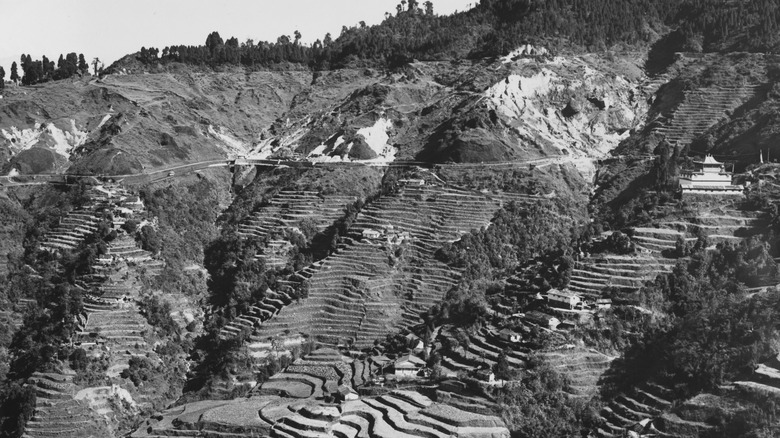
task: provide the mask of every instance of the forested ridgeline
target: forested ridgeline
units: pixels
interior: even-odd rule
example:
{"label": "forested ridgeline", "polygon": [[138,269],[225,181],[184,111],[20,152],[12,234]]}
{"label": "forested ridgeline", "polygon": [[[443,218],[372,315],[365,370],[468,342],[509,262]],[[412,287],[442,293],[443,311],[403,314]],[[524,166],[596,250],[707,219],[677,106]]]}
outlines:
{"label": "forested ridgeline", "polygon": [[[773,52],[777,50],[777,29],[780,18],[780,0],[752,0],[741,2],[718,0],[629,0],[560,0],[543,2],[532,0],[483,0],[471,10],[446,16],[437,15],[431,2],[423,4],[413,0],[397,5],[394,14],[387,11],[385,20],[379,25],[367,26],[364,21],[353,27],[343,26],[340,35],[335,39],[329,34],[310,45],[301,44],[302,35],[296,30],[293,37],[282,35],[274,42],[239,41],[234,37],[224,40],[214,31],[201,46],[173,45],[161,49],[144,47],[134,57],[145,64],[180,62],[197,65],[241,65],[252,68],[268,68],[285,62],[319,70],[339,68],[361,62],[378,63],[391,67],[416,59],[429,60],[468,58],[502,55],[525,43],[539,43],[554,47],[573,44],[587,50],[599,51],[617,45],[640,46],[655,42],[662,35],[674,29],[658,46],[666,52],[683,51],[744,51]],[[122,68],[121,60],[112,68]]]}

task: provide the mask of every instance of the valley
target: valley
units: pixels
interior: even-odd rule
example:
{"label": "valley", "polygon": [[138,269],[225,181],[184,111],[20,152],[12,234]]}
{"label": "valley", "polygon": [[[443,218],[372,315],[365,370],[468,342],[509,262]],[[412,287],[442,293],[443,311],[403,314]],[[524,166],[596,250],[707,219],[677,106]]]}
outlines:
{"label": "valley", "polygon": [[[7,84],[0,97],[0,437],[452,437],[769,437],[778,435],[780,271],[780,193],[776,120],[780,60],[770,39],[757,48],[733,33],[720,34],[688,14],[700,7],[699,2],[644,4],[633,29],[617,32],[603,14],[631,16],[630,7],[590,10],[586,1],[561,10],[557,3],[492,0],[445,18],[410,1],[379,25],[348,28],[327,45],[282,41],[252,45],[210,35],[204,47],[173,46],[125,56],[103,71],[25,85]],[[576,15],[601,30],[600,40],[576,26]],[[731,14],[747,23],[754,3]],[[424,34],[428,45],[409,43]]]}

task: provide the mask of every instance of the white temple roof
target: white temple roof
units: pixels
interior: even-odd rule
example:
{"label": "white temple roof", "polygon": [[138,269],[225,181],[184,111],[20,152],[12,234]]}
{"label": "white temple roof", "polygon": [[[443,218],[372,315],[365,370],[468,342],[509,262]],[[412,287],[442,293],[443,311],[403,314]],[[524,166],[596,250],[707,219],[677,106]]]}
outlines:
{"label": "white temple roof", "polygon": [[722,164],[722,163],[714,159],[715,158],[711,155],[708,155],[704,158],[706,159],[702,162],[705,164],[718,164],[718,165]]}

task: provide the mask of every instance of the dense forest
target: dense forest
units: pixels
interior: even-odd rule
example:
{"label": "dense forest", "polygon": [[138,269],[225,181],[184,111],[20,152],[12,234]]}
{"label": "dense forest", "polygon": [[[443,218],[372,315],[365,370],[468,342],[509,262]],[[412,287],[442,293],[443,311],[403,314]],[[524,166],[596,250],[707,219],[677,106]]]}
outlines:
{"label": "dense forest", "polygon": [[[56,65],[54,61],[48,59],[45,55],[39,60],[33,60],[29,54],[22,54],[20,61],[22,76],[19,76],[18,68],[16,62],[12,64],[11,69],[10,80],[15,82],[20,81],[24,85],[32,85],[45,82],[70,78],[77,75],[85,75],[89,73],[89,66],[83,54],[78,54],[71,52],[64,56],[60,55]],[[96,75],[98,70],[99,61],[96,57],[92,62]]]}
{"label": "dense forest", "polygon": [[776,0],[751,0],[743,2],[720,0],[629,0],[536,1],[532,0],[483,0],[472,10],[447,16],[435,15],[433,3],[427,2],[422,6],[414,0],[396,6],[395,14],[388,12],[380,25],[368,26],[363,22],[356,26],[342,28],[341,34],[335,39],[329,34],[310,45],[301,44],[302,35],[296,30],[293,37],[282,35],[274,42],[239,41],[234,36],[224,41],[217,32],[210,33],[203,46],[172,45],[162,49],[142,47],[136,58],[145,64],[179,62],[188,64],[217,66],[232,64],[261,69],[284,63],[320,70],[338,68],[357,63],[381,64],[392,67],[414,59],[429,60],[468,58],[502,55],[524,43],[539,43],[555,48],[577,46],[586,50],[601,51],[611,48],[643,46],[659,41],[658,48],[668,54],[677,51],[741,51],[774,52],[779,49],[776,29],[780,20],[780,3]]}

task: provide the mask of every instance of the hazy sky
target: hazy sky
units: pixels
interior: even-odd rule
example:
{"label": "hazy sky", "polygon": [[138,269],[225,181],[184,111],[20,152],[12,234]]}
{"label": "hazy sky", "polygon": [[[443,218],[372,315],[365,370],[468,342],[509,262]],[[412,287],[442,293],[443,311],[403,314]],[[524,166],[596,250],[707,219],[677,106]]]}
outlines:
{"label": "hazy sky", "polygon": [[[395,12],[395,6],[400,0],[124,0],[0,0],[0,64],[6,69],[6,80],[10,74],[10,66],[13,61],[19,62],[21,53],[30,54],[34,60],[45,55],[55,63],[60,55],[70,52],[83,53],[89,62],[97,56],[107,65],[126,54],[138,51],[142,46],[162,48],[169,45],[203,45],[209,32],[216,30],[224,40],[234,35],[243,43],[246,39],[274,41],[282,34],[292,35],[296,29],[300,31],[304,42],[310,43],[329,32],[336,38],[343,25],[354,26],[362,20],[370,25],[382,22],[385,12]],[[479,0],[433,0],[435,13],[444,14],[465,10]]]}

